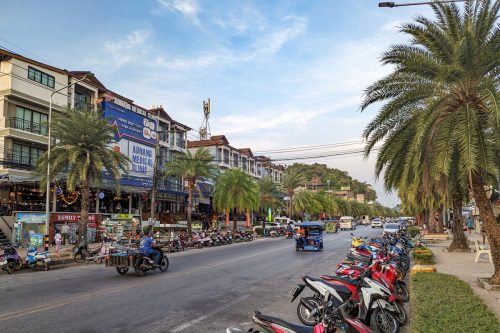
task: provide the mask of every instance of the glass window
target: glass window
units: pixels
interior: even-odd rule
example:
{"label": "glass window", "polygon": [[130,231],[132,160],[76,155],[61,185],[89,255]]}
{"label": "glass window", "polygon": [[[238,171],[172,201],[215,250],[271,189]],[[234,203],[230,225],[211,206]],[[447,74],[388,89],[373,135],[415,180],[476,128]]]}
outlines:
{"label": "glass window", "polygon": [[12,122],[11,127],[34,133],[43,135],[47,135],[47,127],[48,115],[18,106],[16,108],[16,118]]}
{"label": "glass window", "polygon": [[44,150],[15,143],[14,142],[13,147],[12,162],[25,165],[35,166],[39,158],[44,154]]}
{"label": "glass window", "polygon": [[54,88],[55,84],[55,79],[54,77],[50,75],[40,71],[32,67],[28,67],[28,78],[32,80],[52,88]]}

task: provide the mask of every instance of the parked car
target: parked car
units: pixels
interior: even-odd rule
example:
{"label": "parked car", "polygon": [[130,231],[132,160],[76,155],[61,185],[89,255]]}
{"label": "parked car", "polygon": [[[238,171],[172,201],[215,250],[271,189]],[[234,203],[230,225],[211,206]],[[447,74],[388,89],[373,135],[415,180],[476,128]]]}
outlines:
{"label": "parked car", "polygon": [[349,216],[342,216],[339,220],[339,226],[340,230],[354,230],[356,226],[355,222],[353,217]]}
{"label": "parked car", "polygon": [[386,223],[383,230],[384,234],[389,234],[398,232],[400,229],[400,224],[396,223]]}
{"label": "parked car", "polygon": [[384,226],[383,221],[377,218],[374,218],[371,223],[371,227],[374,228],[383,228]]}

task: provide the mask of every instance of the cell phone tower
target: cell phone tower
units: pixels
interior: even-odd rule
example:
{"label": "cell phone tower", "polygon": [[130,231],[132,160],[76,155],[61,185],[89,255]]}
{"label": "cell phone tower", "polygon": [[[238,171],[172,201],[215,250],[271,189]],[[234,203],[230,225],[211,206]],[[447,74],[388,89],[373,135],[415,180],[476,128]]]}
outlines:
{"label": "cell phone tower", "polygon": [[210,98],[208,98],[208,101],[203,101],[203,106],[204,118],[201,126],[199,130],[199,140],[207,140],[211,137],[209,121],[210,111]]}

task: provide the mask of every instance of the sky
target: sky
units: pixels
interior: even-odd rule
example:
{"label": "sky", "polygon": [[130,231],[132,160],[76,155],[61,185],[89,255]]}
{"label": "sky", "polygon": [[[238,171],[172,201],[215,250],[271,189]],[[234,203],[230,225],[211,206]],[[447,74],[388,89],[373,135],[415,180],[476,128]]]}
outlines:
{"label": "sky", "polygon": [[[362,149],[362,133],[368,122],[374,118],[380,106],[376,105],[361,113],[359,109],[364,88],[391,71],[390,67],[382,65],[379,61],[381,53],[393,44],[407,42],[406,37],[397,31],[401,23],[410,21],[418,14],[430,14],[428,6],[389,8],[379,8],[377,0],[296,0],[292,1],[198,0],[96,0],[77,1],[56,0],[1,0],[0,5],[0,46],[45,63],[69,70],[90,70],[111,90],[129,98],[145,108],[161,104],[173,118],[197,130],[203,121],[202,102],[211,97],[210,127],[213,135],[224,133],[233,147],[250,147],[255,153],[289,148],[352,142],[349,146],[322,148],[301,153],[321,155],[344,150]],[[398,203],[397,194],[385,192],[381,179],[376,179],[374,173],[375,153],[366,158],[360,154],[299,161],[306,163],[318,162],[347,171],[354,177],[374,185],[381,203],[392,207]],[[267,153],[272,158],[295,157],[299,154]],[[194,139],[198,135],[194,130],[187,138]]]}

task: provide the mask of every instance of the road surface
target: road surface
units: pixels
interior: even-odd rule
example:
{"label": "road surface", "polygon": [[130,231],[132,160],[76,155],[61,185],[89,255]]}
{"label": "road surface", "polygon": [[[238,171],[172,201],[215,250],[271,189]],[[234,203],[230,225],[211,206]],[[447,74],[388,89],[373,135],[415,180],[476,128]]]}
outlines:
{"label": "road surface", "polygon": [[[289,296],[303,274],[332,274],[337,263],[341,261],[350,245],[350,232],[344,231],[337,234],[325,235],[324,250],[320,252],[296,252],[293,240],[283,238],[273,239],[258,239],[248,243],[242,243],[212,248],[196,249],[169,255],[170,267],[166,273],[150,272],[141,279],[131,272],[121,277],[116,271],[103,265],[85,264],[43,272],[6,274],[0,272],[0,332],[32,333],[53,332],[183,332],[187,333],[224,332],[227,327],[248,328],[252,326],[250,315],[255,309],[296,322],[296,301],[291,305]],[[362,236],[379,236],[381,231],[359,225],[354,234]]]}

